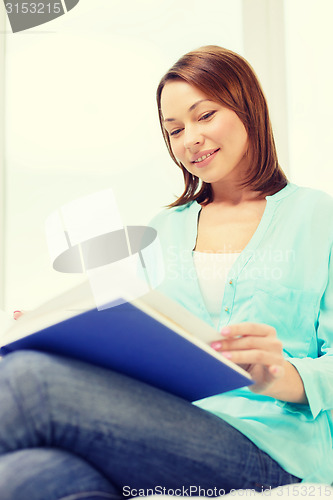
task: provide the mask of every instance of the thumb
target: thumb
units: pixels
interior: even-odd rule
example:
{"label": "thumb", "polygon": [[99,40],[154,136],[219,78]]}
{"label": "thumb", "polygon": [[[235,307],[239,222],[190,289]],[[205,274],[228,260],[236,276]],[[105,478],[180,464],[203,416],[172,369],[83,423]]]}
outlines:
{"label": "thumb", "polygon": [[14,320],[16,320],[23,315],[23,311],[19,310],[15,310],[13,313]]}
{"label": "thumb", "polygon": [[283,374],[284,373],[284,369],[282,366],[278,365],[272,365],[269,367],[269,371],[271,375],[275,378],[280,378]]}

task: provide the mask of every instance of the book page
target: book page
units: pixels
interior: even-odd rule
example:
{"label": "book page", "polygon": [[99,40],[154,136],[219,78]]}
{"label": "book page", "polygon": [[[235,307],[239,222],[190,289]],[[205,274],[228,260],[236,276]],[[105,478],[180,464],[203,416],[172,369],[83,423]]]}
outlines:
{"label": "book page", "polygon": [[84,282],[79,285],[66,291],[60,295],[47,301],[36,309],[26,312],[16,321],[9,325],[9,328],[2,330],[0,334],[0,344],[4,345],[17,339],[43,329],[53,324],[57,323],[91,309],[95,308],[95,305],[88,281]]}

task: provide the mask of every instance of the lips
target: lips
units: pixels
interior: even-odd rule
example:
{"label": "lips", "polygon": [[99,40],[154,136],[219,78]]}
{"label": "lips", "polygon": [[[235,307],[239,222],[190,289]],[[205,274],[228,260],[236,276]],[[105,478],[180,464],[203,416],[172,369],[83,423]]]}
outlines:
{"label": "lips", "polygon": [[220,148],[216,148],[218,149],[214,149],[206,150],[202,151],[193,156],[190,163],[199,164],[203,161],[211,156],[217,152]]}

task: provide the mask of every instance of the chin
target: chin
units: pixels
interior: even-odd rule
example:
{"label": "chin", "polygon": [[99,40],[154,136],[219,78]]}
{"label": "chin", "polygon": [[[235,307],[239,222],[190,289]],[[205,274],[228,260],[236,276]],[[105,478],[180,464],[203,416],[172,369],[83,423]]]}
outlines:
{"label": "chin", "polygon": [[206,175],[202,175],[198,176],[200,179],[200,180],[206,183],[212,184],[216,184],[224,181],[225,180],[225,176],[221,177],[220,176],[218,177],[211,175],[212,176]]}

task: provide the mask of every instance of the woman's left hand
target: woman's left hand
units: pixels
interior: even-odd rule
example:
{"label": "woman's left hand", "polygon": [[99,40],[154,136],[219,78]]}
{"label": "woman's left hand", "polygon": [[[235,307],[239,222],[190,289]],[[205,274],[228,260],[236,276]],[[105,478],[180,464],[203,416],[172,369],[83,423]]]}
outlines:
{"label": "woman's left hand", "polygon": [[24,313],[24,312],[20,310],[16,310],[13,312],[13,316],[14,320],[18,320]]}
{"label": "woman's left hand", "polygon": [[275,328],[265,324],[247,323],[242,323],[231,325],[221,330],[221,341],[216,341],[211,343],[211,347],[233,362],[237,364],[247,371],[255,382],[249,389],[257,393],[264,393],[269,390],[270,386],[284,375],[285,371],[285,362],[282,352],[282,345],[281,341],[277,339]]}

